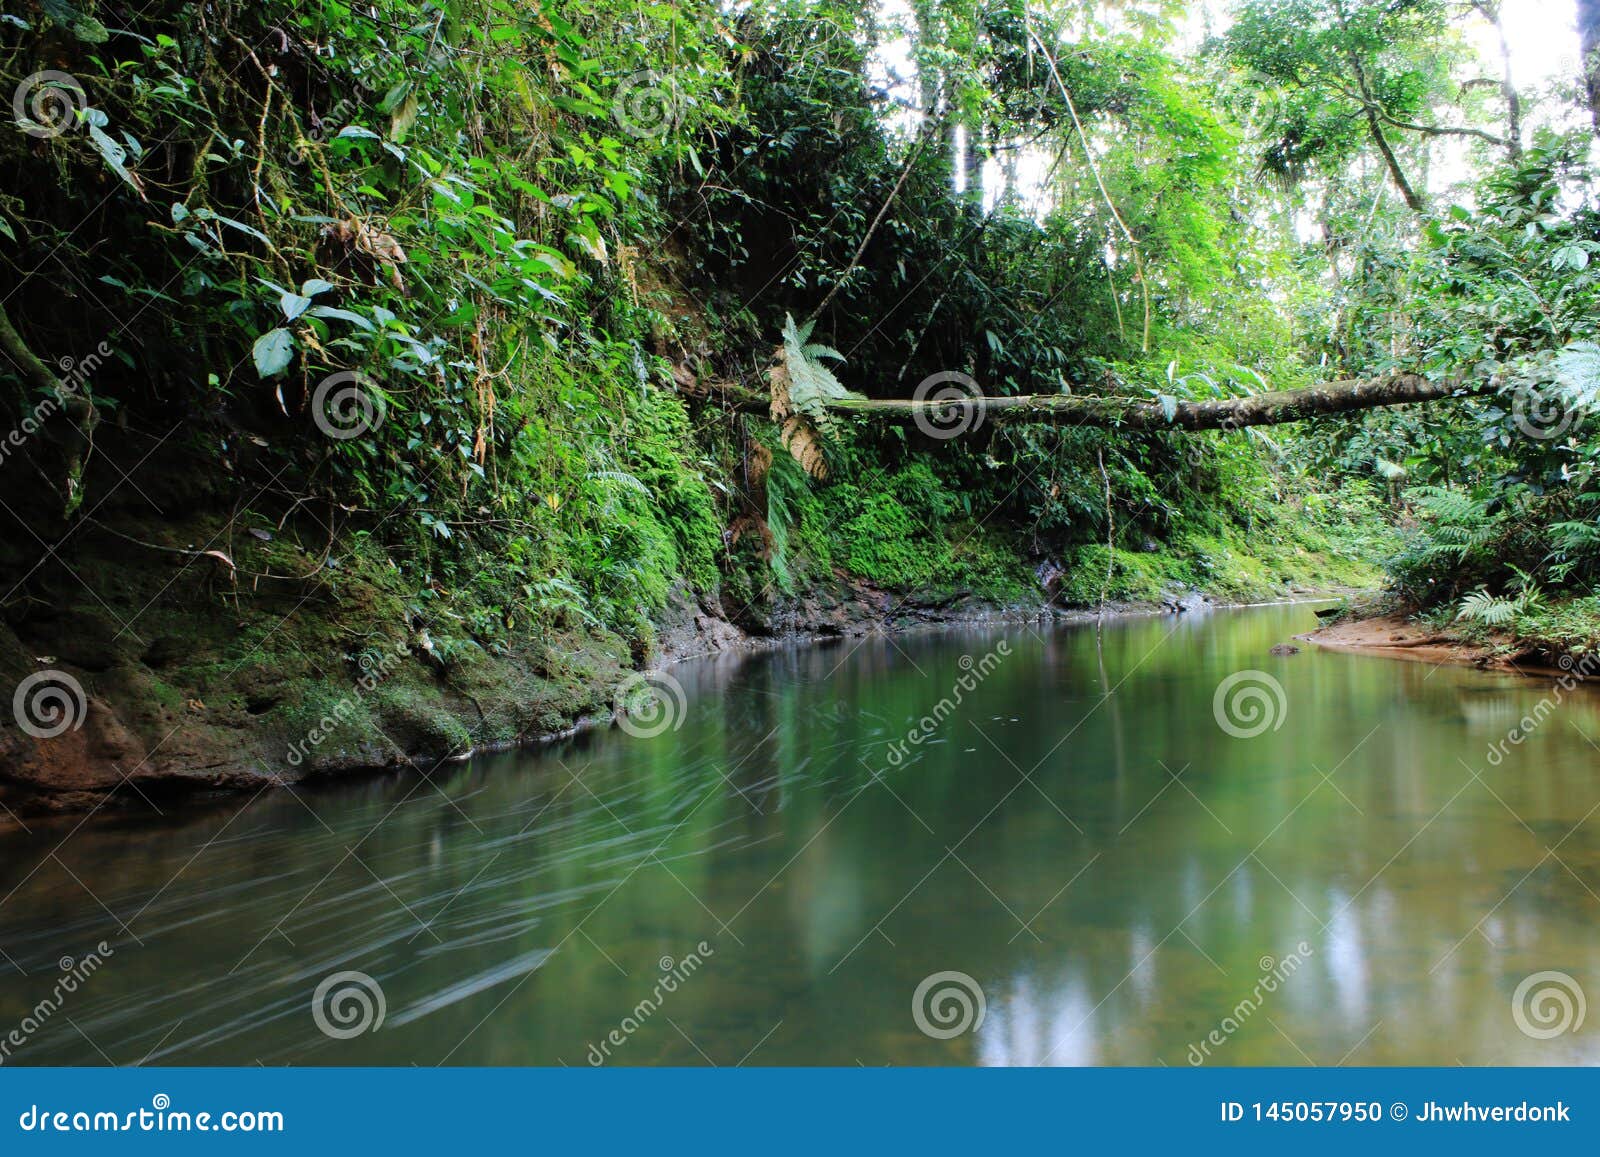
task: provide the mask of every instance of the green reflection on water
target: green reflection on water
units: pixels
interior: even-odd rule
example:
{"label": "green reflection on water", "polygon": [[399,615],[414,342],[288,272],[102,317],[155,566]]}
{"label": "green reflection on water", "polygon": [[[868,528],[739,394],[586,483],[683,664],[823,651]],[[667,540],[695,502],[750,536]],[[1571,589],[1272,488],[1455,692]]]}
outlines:
{"label": "green reflection on water", "polygon": [[[1591,1063],[1600,1058],[1591,1026],[1542,1041],[1517,1030],[1511,996],[1524,976],[1555,969],[1600,992],[1600,859],[1596,697],[1574,693],[1496,767],[1487,751],[1551,692],[1547,685],[1506,676],[1310,651],[1282,659],[1267,652],[1315,620],[1302,606],[1066,629],[1001,627],[914,635],[726,658],[674,669],[688,694],[682,727],[650,740],[614,731],[434,772],[230,802],[200,813],[48,825],[2,843],[0,947],[15,964],[0,985],[0,1037],[51,991],[60,956],[79,958],[105,939],[115,954],[8,1063],[287,1063],[626,1064],[1188,1064],[1315,1064]],[[344,1041],[324,1036],[310,1015],[313,989],[338,970],[367,972],[384,991],[384,1027]],[[1217,685],[1243,668],[1266,672],[1283,688],[1281,725],[1249,740],[1228,735],[1212,714]],[[967,973],[984,992],[983,1024],[946,1040],[924,1034],[911,998],[925,976]],[[924,743],[905,740],[929,713],[942,717]]]}

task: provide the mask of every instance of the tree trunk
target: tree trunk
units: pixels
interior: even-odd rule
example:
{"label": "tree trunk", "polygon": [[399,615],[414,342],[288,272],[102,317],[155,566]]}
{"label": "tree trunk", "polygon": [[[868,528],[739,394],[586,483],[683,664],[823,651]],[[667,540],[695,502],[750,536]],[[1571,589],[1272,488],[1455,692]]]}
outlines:
{"label": "tree trunk", "polygon": [[981,213],[984,203],[982,146],[981,141],[981,124],[976,117],[964,115],[951,118],[951,147],[953,158],[952,187],[964,203]]}
{"label": "tree trunk", "polygon": [[[1288,391],[1269,392],[1238,399],[1177,403],[1170,418],[1159,401],[1126,398],[1057,396],[980,397],[963,401],[941,402],[888,399],[848,398],[828,403],[829,412],[895,421],[918,420],[936,429],[974,428],[980,423],[1079,426],[1151,431],[1232,430],[1289,423],[1315,417],[1492,393],[1499,387],[1494,382],[1433,382],[1421,376],[1407,373],[1366,380],[1348,380]],[[763,413],[770,405],[769,398],[751,393],[739,398],[737,409]]]}
{"label": "tree trunk", "polygon": [[1578,19],[1584,63],[1584,72],[1589,105],[1596,130],[1600,134],[1600,0],[1578,0]]}
{"label": "tree trunk", "polygon": [[1513,163],[1520,162],[1523,155],[1523,109],[1521,96],[1515,84],[1512,61],[1501,4],[1487,0],[1480,0],[1474,6],[1493,26],[1497,35],[1502,58],[1503,72],[1501,86],[1507,109],[1507,150]]}
{"label": "tree trunk", "polygon": [[1364,68],[1355,54],[1351,53],[1349,58],[1365,106],[1365,116],[1370,134],[1406,204],[1415,212],[1425,212],[1426,204],[1407,177],[1383,127],[1375,97],[1368,82]]}
{"label": "tree trunk", "polygon": [[[1379,114],[1380,106],[1370,84],[1359,54],[1353,49],[1346,49],[1346,57],[1356,82],[1370,135],[1396,185],[1408,206],[1415,212],[1424,212],[1426,208],[1424,200],[1408,179],[1383,127],[1383,120]],[[1349,34],[1347,14],[1342,0],[1335,0],[1335,8],[1340,26]]]}

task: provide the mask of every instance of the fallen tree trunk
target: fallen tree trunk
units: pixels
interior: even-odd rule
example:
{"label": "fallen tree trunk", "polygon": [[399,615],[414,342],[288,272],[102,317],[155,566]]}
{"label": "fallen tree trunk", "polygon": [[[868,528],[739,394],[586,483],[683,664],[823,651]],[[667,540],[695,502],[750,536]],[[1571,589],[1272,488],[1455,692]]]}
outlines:
{"label": "fallen tree trunk", "polygon": [[[834,413],[890,420],[920,420],[945,429],[964,423],[970,429],[981,423],[1010,424],[1046,424],[1144,430],[1232,430],[1289,423],[1314,417],[1492,393],[1499,387],[1489,380],[1475,383],[1435,382],[1415,374],[1397,374],[1375,379],[1338,381],[1300,389],[1264,393],[1241,398],[1199,402],[1179,402],[1169,410],[1158,400],[1044,395],[929,401],[898,399],[843,398],[826,403],[827,410]],[[740,393],[737,409],[759,413],[769,408],[769,399],[753,393]]]}

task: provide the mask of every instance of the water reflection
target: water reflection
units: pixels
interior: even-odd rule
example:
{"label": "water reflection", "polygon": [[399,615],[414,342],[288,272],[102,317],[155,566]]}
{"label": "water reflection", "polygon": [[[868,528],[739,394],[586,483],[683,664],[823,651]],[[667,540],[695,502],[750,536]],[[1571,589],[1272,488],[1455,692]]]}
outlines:
{"label": "water reflection", "polygon": [[[675,670],[690,703],[683,728],[646,741],[612,731],[441,771],[267,795],[176,815],[56,821],[0,840],[0,1032],[30,1015],[67,957],[107,940],[116,955],[16,1050],[9,1063],[584,1063],[593,1045],[628,1021],[611,1063],[1180,1064],[1225,1022],[1208,1064],[1585,1063],[1600,1059],[1591,1029],[1538,1041],[1516,1030],[1509,1003],[1520,980],[1544,969],[1600,985],[1600,842],[1595,831],[1597,698],[1580,692],[1494,767],[1485,752],[1540,701],[1544,687],[1505,676],[1312,652],[1279,660],[1268,649],[1314,623],[1304,607],[1056,630],[993,627],[712,659]],[[1244,667],[1268,671],[1285,689],[1284,726],[1247,741],[1225,734],[1211,713],[1217,683]],[[344,969],[372,976],[387,1002],[382,1029],[339,1040],[318,1031],[309,1004],[319,981]],[[917,983],[945,969],[969,974],[987,995],[982,1026],[946,1040],[924,1035],[910,1013]],[[887,756],[1001,640],[1011,653],[894,766]],[[1304,965],[1245,1008],[1265,971],[1305,943]],[[657,1000],[660,977],[704,941],[705,966]]]}

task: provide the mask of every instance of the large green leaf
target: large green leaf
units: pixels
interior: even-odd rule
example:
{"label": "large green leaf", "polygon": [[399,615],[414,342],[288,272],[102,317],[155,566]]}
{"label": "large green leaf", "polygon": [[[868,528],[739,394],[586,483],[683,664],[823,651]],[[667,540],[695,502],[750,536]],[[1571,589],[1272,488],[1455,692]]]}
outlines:
{"label": "large green leaf", "polygon": [[283,371],[292,361],[295,347],[293,335],[287,328],[278,327],[264,334],[255,341],[253,348],[253,359],[259,374],[263,377],[272,377]]}

